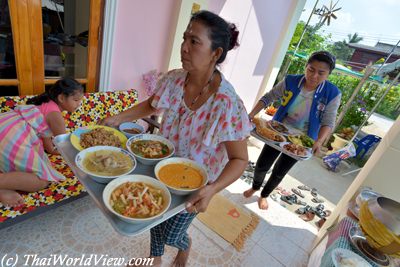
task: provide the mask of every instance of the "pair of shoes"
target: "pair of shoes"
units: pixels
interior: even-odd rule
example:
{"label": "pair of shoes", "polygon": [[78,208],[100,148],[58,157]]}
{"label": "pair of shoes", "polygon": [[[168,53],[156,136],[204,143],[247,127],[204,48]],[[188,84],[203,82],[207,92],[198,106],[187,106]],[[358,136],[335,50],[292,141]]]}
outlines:
{"label": "pair of shoes", "polygon": [[301,185],[297,187],[297,188],[301,190],[309,191],[312,189],[306,185]]}
{"label": "pair of shoes", "polygon": [[303,193],[299,190],[295,188],[290,189],[292,190],[292,192],[299,196],[303,198],[305,197]]}

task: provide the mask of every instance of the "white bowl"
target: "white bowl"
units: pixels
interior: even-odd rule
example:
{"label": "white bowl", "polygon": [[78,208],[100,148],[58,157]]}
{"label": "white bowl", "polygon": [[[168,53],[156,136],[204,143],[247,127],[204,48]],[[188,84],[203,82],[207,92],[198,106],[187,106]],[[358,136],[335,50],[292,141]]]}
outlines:
{"label": "white bowl", "polygon": [[[125,122],[119,125],[119,130],[123,133],[124,133],[127,138],[129,138],[138,134],[140,134],[144,133],[145,130],[143,126],[137,123],[131,122]],[[124,131],[128,129],[136,129],[140,132],[139,133],[135,134]]]}
{"label": "white bowl", "polygon": [[[75,158],[75,163],[78,168],[82,171],[88,175],[94,180],[97,182],[102,183],[107,183],[116,178],[130,173],[136,168],[137,162],[136,164],[136,159],[127,151],[121,148],[109,146],[94,146],[96,147],[91,147],[83,150],[78,153]],[[106,150],[120,152],[125,154],[129,157],[133,164],[131,169],[120,175],[114,176],[104,176],[90,172],[83,165],[83,161],[86,156],[89,152],[99,151],[100,150]]]}
{"label": "white bowl", "polygon": [[[166,186],[155,178],[149,176],[141,175],[133,174],[135,175],[130,175],[122,176],[112,181],[104,188],[103,195],[103,201],[108,210],[117,216],[122,220],[129,223],[142,223],[151,221],[158,218],[162,217],[165,212],[169,209],[171,202],[171,195]],[[163,197],[166,202],[164,206],[162,211],[158,214],[152,217],[148,218],[133,218],[122,215],[118,213],[111,207],[110,200],[112,192],[119,186],[127,182],[142,182],[162,190]]]}
{"label": "white bowl", "polygon": [[[126,144],[127,148],[135,157],[138,161],[145,165],[154,165],[161,161],[162,160],[170,157],[174,154],[175,150],[175,148],[172,142],[165,138],[161,136],[153,134],[139,134],[129,138]],[[145,158],[138,155],[133,152],[131,148],[131,144],[138,140],[150,140],[159,141],[167,145],[171,153],[168,155],[162,158]]]}
{"label": "white bowl", "polygon": [[177,188],[167,185],[169,184],[164,183],[171,193],[178,195],[186,195],[191,194],[197,191],[208,183],[208,177],[207,172],[203,166],[194,161],[189,159],[176,157],[172,157],[161,161],[156,165],[154,170],[156,178],[161,182],[163,183],[160,179],[158,174],[159,174],[160,169],[165,166],[171,164],[178,164],[178,163],[187,165],[196,169],[199,170],[203,177],[203,181],[200,187],[195,189],[185,189]]}

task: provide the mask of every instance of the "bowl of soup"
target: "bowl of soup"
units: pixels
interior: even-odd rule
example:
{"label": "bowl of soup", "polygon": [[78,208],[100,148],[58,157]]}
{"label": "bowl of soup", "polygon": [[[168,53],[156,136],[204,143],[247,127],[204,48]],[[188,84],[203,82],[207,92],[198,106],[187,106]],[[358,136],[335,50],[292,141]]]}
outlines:
{"label": "bowl of soup", "polygon": [[170,192],[177,195],[185,195],[190,194],[196,191],[208,183],[208,177],[207,172],[203,166],[192,160],[184,158],[175,157],[169,158],[159,162],[155,167],[154,171],[157,179],[166,185]]}
{"label": "bowl of soup", "polygon": [[161,136],[153,134],[140,134],[132,137],[128,139],[127,143],[127,147],[129,151],[133,154],[138,161],[145,165],[154,165],[162,160],[170,157],[174,154],[175,150],[174,145],[167,139]]}
{"label": "bowl of soup", "polygon": [[135,175],[126,175],[113,180],[103,189],[103,201],[108,210],[117,216],[122,220],[129,223],[142,223],[151,221],[161,217],[169,209],[171,202],[171,195],[166,186],[155,178],[149,176],[133,174]]}
{"label": "bowl of soup", "polygon": [[107,183],[116,178],[120,176],[126,175],[132,172],[135,168],[137,164],[135,159],[133,155],[127,151],[123,149],[117,147],[105,146],[95,146],[83,150],[76,155],[75,159],[75,163],[78,168],[85,173],[94,180],[101,183]]}
{"label": "bowl of soup", "polygon": [[144,133],[145,130],[143,126],[137,123],[133,122],[125,122],[119,125],[119,130],[128,138],[129,138],[138,134],[140,134]]}

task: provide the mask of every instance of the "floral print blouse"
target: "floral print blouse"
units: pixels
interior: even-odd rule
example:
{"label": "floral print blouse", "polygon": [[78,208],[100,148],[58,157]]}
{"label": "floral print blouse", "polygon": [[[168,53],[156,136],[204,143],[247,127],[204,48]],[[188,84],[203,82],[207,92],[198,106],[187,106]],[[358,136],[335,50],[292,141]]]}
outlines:
{"label": "floral print blouse", "polygon": [[227,81],[221,73],[221,82],[217,92],[213,95],[200,107],[194,111],[190,110],[186,105],[183,99],[183,89],[187,71],[181,69],[169,71],[159,82],[153,99],[151,105],[158,110],[163,112],[162,122],[160,128],[162,135],[171,141],[175,146],[175,155],[181,157],[189,158],[203,165],[208,173],[210,182],[216,181],[228,160],[226,149],[223,142],[243,140],[248,137],[252,128],[248,116],[247,112],[242,101],[234,90],[232,85]]}

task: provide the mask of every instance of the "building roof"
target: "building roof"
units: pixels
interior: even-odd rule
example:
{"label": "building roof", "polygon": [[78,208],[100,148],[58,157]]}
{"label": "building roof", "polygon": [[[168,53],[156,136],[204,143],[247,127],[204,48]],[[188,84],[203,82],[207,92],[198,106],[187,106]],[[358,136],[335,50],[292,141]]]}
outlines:
{"label": "building roof", "polygon": [[[394,46],[394,45],[383,43],[378,42],[375,47],[361,44],[355,43],[350,43],[347,45],[351,48],[357,49],[374,52],[377,53],[384,54],[386,55],[390,53]],[[396,55],[400,56],[400,47],[396,47],[395,51],[394,51],[393,55]]]}

